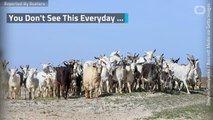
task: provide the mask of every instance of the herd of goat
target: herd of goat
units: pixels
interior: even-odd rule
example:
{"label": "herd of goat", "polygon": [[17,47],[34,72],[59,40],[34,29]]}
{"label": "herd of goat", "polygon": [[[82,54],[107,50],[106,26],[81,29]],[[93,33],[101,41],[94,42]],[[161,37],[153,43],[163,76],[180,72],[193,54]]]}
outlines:
{"label": "herd of goat", "polygon": [[16,68],[9,68],[6,66],[10,63],[7,60],[1,61],[1,94],[6,98],[15,99],[21,95],[21,88],[23,89],[25,97],[29,95],[29,99],[34,99],[37,97],[58,97],[62,96],[66,99],[67,97],[74,96],[83,96],[83,95],[87,98],[91,98],[106,94],[127,92],[130,93],[133,91],[150,91],[154,92],[157,91],[168,92],[185,90],[189,95],[190,93],[189,89],[194,89],[194,87],[200,87],[201,81],[201,71],[199,65],[199,60],[194,58],[194,56],[187,54],[188,64],[178,64],[179,58],[175,60],[173,59],[164,60],[164,53],[159,56],[154,56],[155,50],[151,51],[144,51],[145,55],[140,57],[139,54],[133,54],[129,53],[126,57],[120,55],[120,51],[113,52],[108,56],[103,55],[97,57],[93,60],[83,62],[79,60],[72,60],[63,62],[64,66],[52,66],[50,63],[46,64],[42,64],[42,71],[39,71],[35,68],[31,67],[28,65],[21,65],[19,70]]}

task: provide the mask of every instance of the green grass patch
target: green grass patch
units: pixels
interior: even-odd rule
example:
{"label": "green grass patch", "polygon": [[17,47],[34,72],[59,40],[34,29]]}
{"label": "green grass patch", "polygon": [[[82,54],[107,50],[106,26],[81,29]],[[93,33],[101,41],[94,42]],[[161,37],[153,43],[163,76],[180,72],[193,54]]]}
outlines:
{"label": "green grass patch", "polygon": [[198,105],[189,106],[185,107],[172,109],[166,110],[164,110],[160,112],[156,112],[151,116],[147,118],[143,119],[146,120],[160,119],[176,119],[180,118],[190,120],[190,119],[197,120],[204,120],[202,119],[208,120],[211,114],[212,114],[212,110],[210,113],[209,108],[210,107],[208,107],[204,104],[200,104]]}

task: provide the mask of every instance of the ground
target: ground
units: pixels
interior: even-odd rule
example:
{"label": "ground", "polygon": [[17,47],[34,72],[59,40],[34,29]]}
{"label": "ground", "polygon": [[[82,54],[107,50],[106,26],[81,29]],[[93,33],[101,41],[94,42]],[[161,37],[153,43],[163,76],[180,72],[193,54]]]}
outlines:
{"label": "ground", "polygon": [[87,99],[84,97],[76,98],[72,98],[65,100],[63,99],[51,98],[31,100],[6,100],[4,103],[5,106],[4,111],[4,120],[44,120],[48,119],[55,120],[102,120],[136,120],[169,119],[176,119],[180,120],[191,119],[196,120],[208,119],[210,113],[209,112],[206,106],[206,94],[205,89],[201,89],[203,90],[198,90],[189,95],[185,93],[175,94],[158,93],[144,92],[139,92],[120,94],[115,94],[107,96],[97,98],[93,99]]}

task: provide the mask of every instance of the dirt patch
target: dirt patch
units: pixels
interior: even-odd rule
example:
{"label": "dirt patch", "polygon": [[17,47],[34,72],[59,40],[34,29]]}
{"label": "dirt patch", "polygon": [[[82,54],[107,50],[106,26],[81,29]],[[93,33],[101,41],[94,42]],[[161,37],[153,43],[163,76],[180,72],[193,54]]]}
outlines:
{"label": "dirt patch", "polygon": [[125,120],[130,120],[147,118],[153,115],[153,113],[171,109],[180,108],[192,105],[205,104],[206,100],[206,96],[200,92],[193,94],[187,95],[189,94],[182,93],[178,95],[174,95],[162,93],[155,93],[155,94],[148,92],[136,92],[129,94],[116,94],[109,96],[101,97],[94,99],[85,99],[84,97],[69,99],[68,100],[53,98],[40,99],[32,100],[7,100],[3,103],[5,104],[4,111],[4,120],[31,120],[40,119],[38,120],[48,119],[59,120],[57,119],[64,120],[72,119],[79,120],[92,120],[90,119],[97,120],[116,120],[120,119]]}

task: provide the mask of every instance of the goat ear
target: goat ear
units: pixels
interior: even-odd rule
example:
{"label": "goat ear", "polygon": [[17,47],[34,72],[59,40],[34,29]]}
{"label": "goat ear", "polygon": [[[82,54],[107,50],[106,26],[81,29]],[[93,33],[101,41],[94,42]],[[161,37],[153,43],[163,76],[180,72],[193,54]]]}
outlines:
{"label": "goat ear", "polygon": [[97,57],[93,57],[98,60],[100,59]]}
{"label": "goat ear", "polygon": [[161,60],[161,63],[163,63],[164,59],[163,57]]}
{"label": "goat ear", "polygon": [[194,59],[194,56],[189,54],[186,55],[191,59]]}
{"label": "goat ear", "polygon": [[164,57],[160,58],[164,61]]}
{"label": "goat ear", "polygon": [[139,57],[139,55],[138,53],[136,57]]}
{"label": "goat ear", "polygon": [[142,65],[144,63],[136,63],[136,65]]}
{"label": "goat ear", "polygon": [[23,67],[21,66],[20,67],[23,71]]}
{"label": "goat ear", "polygon": [[6,64],[7,66],[9,64],[9,60]]}
{"label": "goat ear", "polygon": [[192,61],[187,57],[187,59],[190,63]]}
{"label": "goat ear", "polygon": [[144,58],[148,55],[143,55],[143,59]]}
{"label": "goat ear", "polygon": [[120,54],[120,51],[117,51],[116,54]]}
{"label": "goat ear", "polygon": [[102,61],[105,66],[106,64],[106,62],[104,61]]}
{"label": "goat ear", "polygon": [[154,49],[153,53],[157,52],[156,51],[156,49]]}
{"label": "goat ear", "polygon": [[16,70],[17,73],[18,69],[18,67]]}
{"label": "goat ear", "polygon": [[145,62],[147,62],[147,59],[144,57]]}
{"label": "goat ear", "polygon": [[180,60],[180,56],[176,61],[178,62]]}
{"label": "goat ear", "polygon": [[29,69],[29,65],[25,66],[28,68],[26,69]]}
{"label": "goat ear", "polygon": [[193,63],[190,58],[187,57],[187,59],[192,65]]}
{"label": "goat ear", "polygon": [[63,63],[66,67],[68,65],[66,61],[63,62]]}
{"label": "goat ear", "polygon": [[131,56],[127,55],[127,58],[130,59],[131,59]]}

